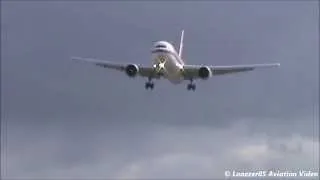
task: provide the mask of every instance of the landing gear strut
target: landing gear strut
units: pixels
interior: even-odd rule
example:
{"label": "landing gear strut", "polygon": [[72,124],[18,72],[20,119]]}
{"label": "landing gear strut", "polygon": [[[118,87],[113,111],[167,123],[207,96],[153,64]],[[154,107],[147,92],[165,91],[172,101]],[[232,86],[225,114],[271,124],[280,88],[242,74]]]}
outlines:
{"label": "landing gear strut", "polygon": [[152,91],[154,87],[154,83],[153,83],[151,78],[149,77],[147,82],[145,84],[145,90],[146,88],[148,91],[149,87]]}
{"label": "landing gear strut", "polygon": [[187,86],[187,90],[188,90],[191,91],[189,90],[195,91],[196,89],[196,85],[194,84],[192,79],[191,79],[189,84]]}

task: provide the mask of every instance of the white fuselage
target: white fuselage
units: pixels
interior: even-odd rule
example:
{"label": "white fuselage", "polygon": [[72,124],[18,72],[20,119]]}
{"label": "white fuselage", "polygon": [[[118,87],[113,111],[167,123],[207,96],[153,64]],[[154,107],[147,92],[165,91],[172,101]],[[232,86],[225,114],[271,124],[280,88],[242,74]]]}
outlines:
{"label": "white fuselage", "polygon": [[153,48],[152,51],[153,67],[155,67],[157,72],[161,74],[164,78],[168,79],[171,83],[176,84],[181,83],[184,79],[182,75],[184,62],[183,61],[176,51],[174,47],[169,43],[165,41],[160,41],[155,43]]}

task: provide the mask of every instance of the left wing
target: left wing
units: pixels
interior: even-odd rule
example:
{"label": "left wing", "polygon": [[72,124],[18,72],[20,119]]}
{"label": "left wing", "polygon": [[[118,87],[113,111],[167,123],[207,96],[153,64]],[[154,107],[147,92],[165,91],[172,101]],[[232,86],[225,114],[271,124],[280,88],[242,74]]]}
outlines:
{"label": "left wing", "polygon": [[[124,63],[117,63],[109,61],[94,59],[90,58],[72,57],[71,59],[73,60],[87,62],[104,68],[111,69],[119,71],[124,72],[128,75],[132,77],[138,75],[142,77],[149,77],[159,79],[160,77],[161,76],[157,73],[156,72],[153,67],[149,67],[141,65],[136,64]],[[130,71],[132,72],[127,72]]]}
{"label": "left wing", "polygon": [[205,79],[211,76],[222,75],[234,73],[252,71],[259,68],[266,68],[277,67],[281,65],[278,63],[274,63],[272,64],[261,64],[241,65],[221,66],[215,66],[195,65],[184,65],[184,73],[185,79],[195,79],[200,78]]}

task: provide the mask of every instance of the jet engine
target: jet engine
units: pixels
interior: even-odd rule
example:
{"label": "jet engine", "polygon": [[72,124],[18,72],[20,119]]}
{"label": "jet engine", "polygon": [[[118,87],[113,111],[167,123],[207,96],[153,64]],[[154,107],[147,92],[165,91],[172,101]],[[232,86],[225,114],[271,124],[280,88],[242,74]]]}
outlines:
{"label": "jet engine", "polygon": [[137,65],[133,64],[128,64],[130,65],[127,65],[125,69],[126,73],[129,77],[134,77],[138,74],[139,70],[139,67]]}
{"label": "jet engine", "polygon": [[198,71],[198,76],[202,79],[206,79],[212,76],[212,72],[210,68],[211,67],[205,66],[201,67],[200,67]]}

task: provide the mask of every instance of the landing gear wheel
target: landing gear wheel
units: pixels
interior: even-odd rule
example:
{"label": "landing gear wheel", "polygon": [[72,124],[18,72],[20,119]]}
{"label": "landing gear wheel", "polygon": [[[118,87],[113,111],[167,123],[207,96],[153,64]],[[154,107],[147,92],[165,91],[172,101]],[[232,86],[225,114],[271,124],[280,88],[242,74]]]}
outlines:
{"label": "landing gear wheel", "polygon": [[154,83],[150,82],[146,82],[145,85],[145,89],[149,89],[149,87],[152,91],[154,88]]}
{"label": "landing gear wheel", "polygon": [[192,90],[195,91],[196,89],[196,85],[194,83],[192,86]]}
{"label": "landing gear wheel", "polygon": [[197,86],[193,83],[193,79],[190,79],[190,82],[187,86],[187,90],[191,90],[195,91],[196,87]]}
{"label": "landing gear wheel", "polygon": [[154,83],[150,83],[150,89],[153,90],[154,88]]}
{"label": "landing gear wheel", "polygon": [[191,90],[195,91],[196,87],[196,85],[194,84],[188,84],[187,86],[187,90]]}
{"label": "landing gear wheel", "polygon": [[193,85],[189,84],[187,86],[187,90],[191,90],[192,86]]}

